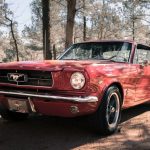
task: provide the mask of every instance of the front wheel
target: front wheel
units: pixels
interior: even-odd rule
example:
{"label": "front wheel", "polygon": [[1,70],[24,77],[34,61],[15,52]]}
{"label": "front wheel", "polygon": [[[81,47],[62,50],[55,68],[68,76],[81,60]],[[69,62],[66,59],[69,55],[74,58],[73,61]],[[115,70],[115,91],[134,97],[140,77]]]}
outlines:
{"label": "front wheel", "polygon": [[119,90],[116,86],[113,86],[109,87],[105,94],[103,98],[100,106],[94,117],[96,126],[96,129],[102,134],[107,135],[111,134],[115,132],[118,126],[121,116],[121,111],[122,99]]}

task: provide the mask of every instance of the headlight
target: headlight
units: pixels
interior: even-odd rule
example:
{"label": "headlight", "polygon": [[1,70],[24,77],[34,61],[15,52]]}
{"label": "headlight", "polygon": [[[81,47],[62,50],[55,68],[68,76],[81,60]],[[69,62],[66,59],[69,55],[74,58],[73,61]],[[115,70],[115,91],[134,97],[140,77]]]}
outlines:
{"label": "headlight", "polygon": [[75,89],[80,89],[84,86],[85,82],[85,78],[83,74],[79,72],[74,72],[76,73],[73,73],[70,79],[71,86]]}

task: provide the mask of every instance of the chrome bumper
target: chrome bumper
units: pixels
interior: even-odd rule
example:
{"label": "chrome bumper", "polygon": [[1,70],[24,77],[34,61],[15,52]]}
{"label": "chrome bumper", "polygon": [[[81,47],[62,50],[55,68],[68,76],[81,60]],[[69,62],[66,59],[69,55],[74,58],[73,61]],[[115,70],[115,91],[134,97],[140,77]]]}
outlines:
{"label": "chrome bumper", "polygon": [[97,102],[98,100],[99,99],[95,96],[91,96],[83,97],[84,98],[80,97],[70,97],[58,96],[48,95],[32,94],[28,93],[14,92],[0,91],[0,94],[7,95],[19,96],[34,97],[48,99],[51,101],[52,100],[61,100],[65,101],[78,102],[82,103],[89,102]]}

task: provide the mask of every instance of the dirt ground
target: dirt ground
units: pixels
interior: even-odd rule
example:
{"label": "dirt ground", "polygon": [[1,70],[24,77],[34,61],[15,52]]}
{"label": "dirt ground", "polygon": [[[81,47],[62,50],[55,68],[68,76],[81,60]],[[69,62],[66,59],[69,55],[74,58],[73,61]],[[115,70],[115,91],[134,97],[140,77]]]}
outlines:
{"label": "dirt ground", "polygon": [[51,117],[39,116],[31,116],[28,120],[21,122],[17,122],[3,121],[0,117],[0,150],[51,150],[49,149],[56,150],[66,150],[70,149],[77,150],[86,150],[90,149],[99,150],[120,150],[118,149],[150,150],[150,104],[147,104],[139,106],[126,110],[124,110],[122,114],[122,120],[118,131],[114,134],[110,136],[101,136],[95,133],[92,128],[88,126],[88,121],[84,118],[68,119]]}

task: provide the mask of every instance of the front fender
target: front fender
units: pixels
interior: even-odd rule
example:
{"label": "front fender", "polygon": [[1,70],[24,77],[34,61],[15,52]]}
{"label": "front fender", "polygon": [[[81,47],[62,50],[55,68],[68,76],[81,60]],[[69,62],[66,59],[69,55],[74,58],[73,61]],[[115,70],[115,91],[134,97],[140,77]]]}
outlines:
{"label": "front fender", "polygon": [[123,86],[120,81],[116,78],[105,77],[99,76],[101,77],[96,77],[91,79],[90,82],[93,87],[96,87],[96,94],[98,97],[97,110],[100,105],[103,99],[105,93],[110,86],[114,86],[114,85],[118,87],[119,90],[122,97],[122,101],[124,98],[124,93]]}

